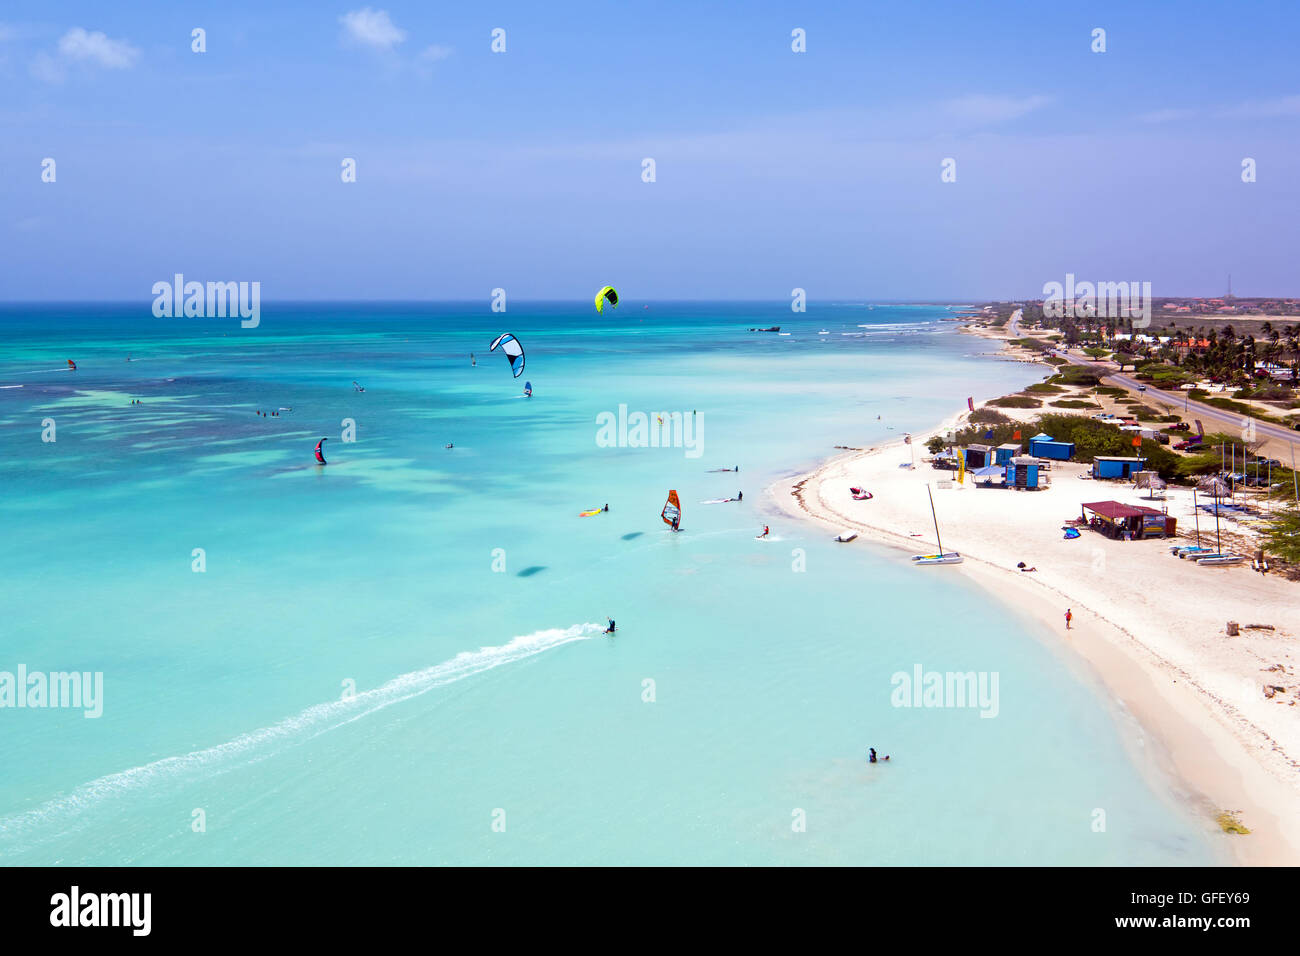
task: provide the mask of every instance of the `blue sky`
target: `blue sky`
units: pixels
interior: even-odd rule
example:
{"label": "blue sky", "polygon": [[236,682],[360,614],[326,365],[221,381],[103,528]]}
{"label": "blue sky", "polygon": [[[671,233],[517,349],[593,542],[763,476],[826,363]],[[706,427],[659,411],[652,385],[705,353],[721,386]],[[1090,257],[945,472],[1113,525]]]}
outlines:
{"label": "blue sky", "polygon": [[[801,286],[812,300],[953,299],[1034,296],[1069,272],[1089,281],[1151,281],[1156,295],[1221,294],[1231,273],[1236,294],[1300,294],[1295,258],[1300,219],[1300,82],[1293,65],[1300,6],[1292,2],[1042,3],[391,3],[60,3],[8,0],[0,14],[0,299],[149,299],[151,284],[181,271],[188,279],[261,281],[264,299],[485,299],[499,286],[513,298],[583,299],[610,281],[628,298],[784,299]],[[357,183],[340,182],[343,158],[357,160]],[[207,53],[191,53],[192,28],[206,30]],[[1242,158],[1256,160],[1258,182],[1241,182]],[[957,182],[940,182],[941,161],[955,158]],[[491,53],[491,30],[506,30],[506,53]],[[806,30],[807,53],[791,52],[792,29]],[[641,182],[642,158],[655,159],[657,182]],[[55,159],[57,182],[41,182],[41,161]],[[1106,53],[1089,50],[1096,27],[1106,29]]]}

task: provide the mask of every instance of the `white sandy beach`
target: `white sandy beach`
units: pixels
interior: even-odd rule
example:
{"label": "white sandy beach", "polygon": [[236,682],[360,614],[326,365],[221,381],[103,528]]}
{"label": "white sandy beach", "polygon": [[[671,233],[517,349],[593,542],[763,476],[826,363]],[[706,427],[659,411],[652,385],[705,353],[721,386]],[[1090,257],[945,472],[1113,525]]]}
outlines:
{"label": "white sandy beach", "polygon": [[[1299,585],[1243,567],[1205,568],[1171,556],[1165,540],[1116,542],[1088,529],[1076,540],[1063,539],[1062,521],[1079,515],[1081,502],[1107,500],[1152,505],[1126,482],[1085,480],[1083,464],[1055,463],[1050,487],[1036,492],[976,487],[969,475],[965,484],[940,491],[936,482],[955,477],[923,463],[925,435],[915,435],[917,469],[899,468],[910,461],[910,449],[901,441],[832,459],[810,474],[772,487],[773,497],[787,513],[821,523],[829,532],[852,529],[866,539],[898,547],[899,555],[934,552],[934,533],[925,484],[932,483],[945,550],[959,550],[966,559],[962,565],[914,568],[917,574],[962,574],[1037,617],[1066,645],[1079,652],[1153,739],[1135,742],[1184,782],[1211,821],[1220,811],[1237,811],[1251,835],[1225,835],[1237,859],[1248,864],[1300,864],[1300,717],[1296,637]],[[1182,531],[1191,527],[1191,492],[1171,488],[1167,504]],[[855,484],[873,492],[872,500],[853,501],[848,489]],[[1244,625],[1239,637],[1225,636],[1229,619]],[[1063,614],[1073,609],[1073,629],[1066,633]],[[1266,685],[1284,686],[1286,691],[1265,697]],[[1244,629],[1254,623],[1274,625],[1274,631]],[[853,560],[856,542],[845,545],[845,560]],[[1018,561],[1038,571],[1017,571]]]}

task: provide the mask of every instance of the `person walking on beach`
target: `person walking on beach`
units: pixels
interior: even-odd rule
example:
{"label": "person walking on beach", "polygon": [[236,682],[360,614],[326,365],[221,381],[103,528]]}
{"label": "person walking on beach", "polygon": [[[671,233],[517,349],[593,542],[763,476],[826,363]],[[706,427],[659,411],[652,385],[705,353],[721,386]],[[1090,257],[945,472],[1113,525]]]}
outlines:
{"label": "person walking on beach", "polygon": [[1065,616],[1066,629],[1071,630],[1072,614],[1071,609],[1067,609]]}

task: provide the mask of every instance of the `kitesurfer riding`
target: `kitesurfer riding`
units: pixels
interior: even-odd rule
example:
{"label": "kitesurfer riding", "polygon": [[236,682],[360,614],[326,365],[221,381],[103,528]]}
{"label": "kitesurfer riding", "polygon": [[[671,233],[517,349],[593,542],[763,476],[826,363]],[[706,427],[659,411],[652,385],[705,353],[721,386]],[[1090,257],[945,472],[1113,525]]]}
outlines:
{"label": "kitesurfer riding", "polygon": [[613,634],[616,630],[616,625],[614,619],[610,618],[608,620],[608,628],[602,633],[608,634]]}
{"label": "kitesurfer riding", "polygon": [[770,531],[769,526],[765,525],[762,534],[759,536],[760,538],[768,536]]}

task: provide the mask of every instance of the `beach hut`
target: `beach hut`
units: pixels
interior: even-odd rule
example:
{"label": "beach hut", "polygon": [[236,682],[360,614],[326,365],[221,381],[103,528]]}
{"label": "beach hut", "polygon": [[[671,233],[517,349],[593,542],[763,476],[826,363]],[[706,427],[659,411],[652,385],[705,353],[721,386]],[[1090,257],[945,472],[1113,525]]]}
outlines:
{"label": "beach hut", "polygon": [[966,470],[976,471],[992,464],[992,446],[980,444],[972,444],[965,447],[962,452],[965,457]]}
{"label": "beach hut", "polygon": [[1117,540],[1139,539],[1147,537],[1173,537],[1176,532],[1176,519],[1164,512],[1149,507],[1129,505],[1112,500],[1082,504],[1082,515],[1091,528]]}
{"label": "beach hut", "polygon": [[995,450],[995,455],[994,464],[1004,466],[1010,463],[1012,459],[1021,454],[1021,445],[1018,443],[1010,442],[999,445]]}
{"label": "beach hut", "polygon": [[1135,474],[1144,470],[1147,459],[1139,457],[1097,456],[1094,460],[1091,476],[1095,479],[1130,479]]}
{"label": "beach hut", "polygon": [[1073,457],[1075,450],[1074,442],[1058,442],[1052,436],[1045,433],[1040,433],[1029,440],[1029,455],[1056,460],[1068,460]]}
{"label": "beach hut", "polygon": [[1019,489],[1034,490],[1040,488],[1040,464],[1037,458],[1028,456],[1019,456],[1010,460],[1005,466],[1005,486]]}

